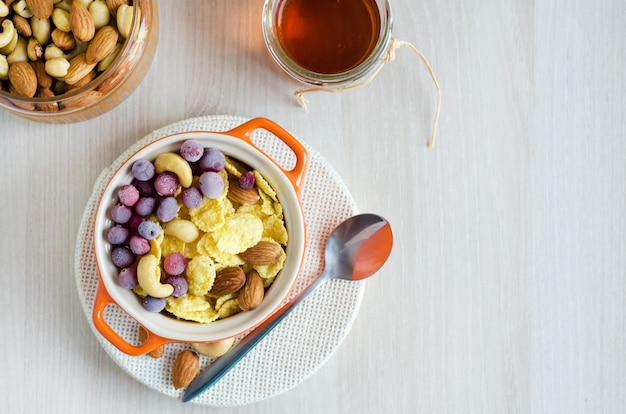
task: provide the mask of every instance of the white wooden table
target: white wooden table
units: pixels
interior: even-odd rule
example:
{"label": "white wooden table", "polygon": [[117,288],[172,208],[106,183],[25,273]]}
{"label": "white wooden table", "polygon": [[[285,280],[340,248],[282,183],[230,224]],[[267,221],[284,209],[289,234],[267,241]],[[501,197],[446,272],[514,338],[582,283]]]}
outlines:
{"label": "white wooden table", "polygon": [[[433,84],[416,56],[404,48],[369,86],[339,95],[311,94],[309,114],[296,105],[291,94],[298,85],[275,68],[264,48],[260,27],[261,1],[159,1],[160,41],[152,67],[140,87],[121,106],[98,118],[73,125],[44,125],[0,112],[0,262],[3,266],[0,350],[0,413],[163,413],[168,412],[269,413],[626,413],[626,190],[626,75],[625,68],[626,6],[619,0],[530,2],[518,1],[393,1],[395,37],[413,42],[429,59],[441,85],[443,97],[436,148],[426,149],[436,102]],[[342,177],[362,211],[382,214],[394,224],[396,244],[390,262],[368,283],[356,324],[338,351],[315,375],[283,395],[249,406],[221,410],[184,404],[146,388],[122,371],[101,348],[83,315],[74,279],[74,252],[80,219],[97,175],[134,141],[158,128],[189,117],[212,114],[270,117],[321,153]]]}

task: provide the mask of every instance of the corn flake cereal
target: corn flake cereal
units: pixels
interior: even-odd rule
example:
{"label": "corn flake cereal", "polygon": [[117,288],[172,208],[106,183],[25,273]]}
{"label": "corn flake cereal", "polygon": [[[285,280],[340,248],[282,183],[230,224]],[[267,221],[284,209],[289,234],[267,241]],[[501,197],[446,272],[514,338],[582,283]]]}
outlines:
{"label": "corn flake cereal", "polygon": [[189,210],[190,219],[198,228],[200,230],[204,232],[212,232],[221,228],[226,222],[228,217],[235,213],[234,207],[226,197],[220,197],[216,199],[212,199],[204,198],[202,204],[197,208]]}
{"label": "corn flake cereal", "polygon": [[216,241],[218,249],[226,253],[234,254],[238,254],[255,245],[261,240],[263,229],[263,223],[259,217],[249,213],[236,213],[229,218],[226,222],[219,230],[215,231],[213,236]]}
{"label": "corn flake cereal", "polygon": [[241,177],[247,170],[246,169],[242,164],[237,161],[236,161],[229,157],[226,157],[224,167],[226,171],[237,178]]}
{"label": "corn flake cereal", "polygon": [[[215,281],[216,273],[224,268],[239,266],[246,272],[254,268],[262,278],[264,288],[270,287],[284,266],[286,258],[285,248],[289,239],[283,216],[283,208],[274,190],[261,174],[238,161],[226,156],[224,168],[219,173],[224,181],[224,190],[217,198],[211,199],[204,196],[198,208],[189,208],[182,202],[181,187],[176,192],[179,210],[176,218],[191,221],[199,230],[199,237],[192,242],[185,242],[172,235],[165,235],[163,231],[154,239],[150,241],[150,254],[155,255],[161,264],[158,270],[163,280],[168,276],[164,270],[163,259],[176,252],[182,254],[188,261],[183,275],[188,283],[188,292],[177,298],[171,296],[166,299],[165,310],[176,318],[203,323],[209,323],[241,312],[238,299],[238,292],[218,296],[210,292]],[[229,189],[229,177],[238,179],[248,171],[252,171],[255,177],[255,187],[259,195],[259,200],[252,204],[240,204],[231,200],[227,197]],[[262,240],[275,242],[281,245],[281,253],[278,260],[269,265],[261,266],[248,264],[238,255]],[[132,289],[139,298],[144,298],[148,295],[140,285]],[[191,185],[199,188],[199,177],[195,176]],[[146,218],[161,224],[155,215]]]}
{"label": "corn flake cereal", "polygon": [[255,177],[257,187],[263,191],[263,192],[269,196],[275,201],[277,201],[277,196],[275,192],[269,184],[265,179],[258,171],[254,170],[253,173]]}
{"label": "corn flake cereal", "polygon": [[201,237],[196,246],[199,253],[210,256],[215,262],[225,266],[226,267],[238,266],[244,264],[244,261],[238,256],[234,254],[224,252],[219,249],[211,233],[207,233]]}
{"label": "corn flake cereal", "polygon": [[195,257],[188,262],[186,273],[188,284],[188,291],[191,295],[195,295],[197,296],[206,294],[212,287],[215,279],[216,271],[213,260],[208,256],[201,255]]}
{"label": "corn flake cereal", "polygon": [[183,319],[205,323],[213,322],[219,318],[218,312],[213,308],[208,300],[203,296],[195,296],[188,294],[178,298],[170,297],[166,298],[166,310],[180,318]]}
{"label": "corn flake cereal", "polygon": [[223,319],[229,316],[231,316],[241,311],[238,303],[238,299],[234,298],[235,299],[229,299],[224,302],[220,307],[218,311],[219,318]]}

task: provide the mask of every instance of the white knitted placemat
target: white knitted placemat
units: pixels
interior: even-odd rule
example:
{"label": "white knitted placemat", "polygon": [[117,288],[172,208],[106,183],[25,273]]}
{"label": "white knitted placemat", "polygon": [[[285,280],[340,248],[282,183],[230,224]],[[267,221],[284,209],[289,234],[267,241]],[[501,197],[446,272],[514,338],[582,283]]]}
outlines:
{"label": "white knitted placemat", "polygon": [[[302,303],[260,343],[215,385],[191,403],[217,407],[246,405],[278,395],[294,387],[316,372],[338,348],[350,329],[359,309],[365,286],[365,281],[355,282],[336,280],[323,285]],[[98,280],[94,253],[92,244],[94,216],[98,200],[112,174],[129,156],[148,143],[161,137],[180,132],[203,130],[216,132],[229,130],[245,122],[246,118],[225,115],[193,118],[176,123],[158,130],[138,141],[100,174],[84,212],[78,235],[75,256],[75,273],[80,299],[87,319],[96,337],[104,349],[121,368],[138,381],[159,392],[174,398],[181,398],[183,389],[175,390],[171,380],[171,367],[176,356],[182,349],[191,348],[185,344],[166,344],[164,356],[156,360],[148,356],[133,357],[126,355],[113,346],[95,330],[91,317]],[[291,295],[293,297],[311,282],[323,269],[323,255],[325,240],[336,225],[358,212],[356,204],[343,182],[329,163],[311,148],[305,145],[310,154],[310,164],[302,189],[302,201],[307,229],[306,250],[301,272]],[[252,136],[254,142],[280,164],[288,168],[293,154],[282,142],[265,130],[256,130]],[[105,312],[106,322],[124,338],[137,338],[137,324],[116,306],[108,306]],[[201,357],[201,370],[212,361],[209,357]]]}

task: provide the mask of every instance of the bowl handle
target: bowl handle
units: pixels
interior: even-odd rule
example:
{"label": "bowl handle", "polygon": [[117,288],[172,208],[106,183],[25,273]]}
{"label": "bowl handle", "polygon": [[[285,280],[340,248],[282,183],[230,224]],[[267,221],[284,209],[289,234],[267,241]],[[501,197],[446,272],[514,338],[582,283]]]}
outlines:
{"label": "bowl handle", "polygon": [[99,280],[96,296],[93,307],[92,318],[94,325],[100,334],[122,352],[132,356],[136,356],[143,355],[170,341],[157,335],[146,329],[148,333],[148,337],[143,344],[137,346],[129,343],[116,333],[104,319],[104,311],[108,304],[112,304],[117,305],[105,289],[101,280]]}
{"label": "bowl handle", "polygon": [[308,152],[302,143],[301,143],[281,126],[266,118],[254,118],[230,130],[222,133],[228,135],[232,135],[245,141],[272,159],[269,155],[255,145],[251,140],[251,134],[257,129],[265,129],[273,134],[287,145],[293,152],[296,158],[296,164],[292,170],[285,170],[279,164],[278,166],[285,174],[293,184],[298,194],[300,193],[302,182],[308,166],[309,160]]}

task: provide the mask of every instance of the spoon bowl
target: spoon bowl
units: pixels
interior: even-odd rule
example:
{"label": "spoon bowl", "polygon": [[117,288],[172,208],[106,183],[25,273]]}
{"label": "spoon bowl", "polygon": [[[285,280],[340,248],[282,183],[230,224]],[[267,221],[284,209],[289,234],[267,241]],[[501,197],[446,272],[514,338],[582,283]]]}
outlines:
{"label": "spoon bowl", "polygon": [[393,233],[390,225],[383,217],[373,214],[361,214],[349,218],[336,227],[330,235],[325,245],[325,269],[311,284],[290,301],[248,334],[234,347],[225,355],[217,359],[202,372],[188,387],[183,394],[182,401],[186,402],[191,400],[206,390],[214,384],[234,366],[276,326],[307,296],[328,280],[335,279],[351,280],[355,281],[362,280],[372,275],[381,268],[391,253],[393,242]]}

